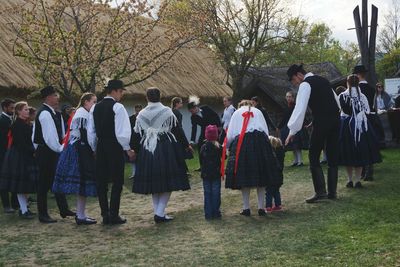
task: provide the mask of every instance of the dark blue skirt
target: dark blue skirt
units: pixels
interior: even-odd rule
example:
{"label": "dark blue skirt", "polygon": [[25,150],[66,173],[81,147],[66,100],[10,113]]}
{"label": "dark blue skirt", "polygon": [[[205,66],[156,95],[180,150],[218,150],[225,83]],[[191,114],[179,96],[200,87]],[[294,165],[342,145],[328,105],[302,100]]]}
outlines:
{"label": "dark blue skirt", "polygon": [[76,194],[87,197],[90,196],[97,196],[96,185],[94,174],[95,172],[95,161],[89,146],[84,144],[79,144],[79,141],[71,145],[70,144],[64,149],[60,155],[56,170],[55,178],[52,189],[53,193]]}
{"label": "dark blue skirt", "polygon": [[258,131],[245,134],[241,149],[239,156],[237,172],[235,176],[234,172],[236,153],[239,136],[236,137],[230,146],[228,160],[226,170],[226,177],[225,188],[240,189],[244,187],[256,187],[275,186],[280,187],[283,182],[283,177],[282,173],[279,169],[279,164],[268,137],[265,133]]}
{"label": "dark blue skirt", "polygon": [[[286,146],[285,147],[285,151],[300,150],[308,150],[309,148],[309,135],[306,129],[303,128],[295,135],[292,142],[291,142]],[[284,126],[280,131],[280,138],[282,142],[282,144],[285,144],[286,139],[289,134],[290,129],[286,126]]]}
{"label": "dark blue skirt", "polygon": [[189,190],[190,188],[189,182],[187,174],[185,161],[181,144],[175,141],[172,135],[168,134],[165,134],[160,136],[154,153],[151,153],[142,146],[141,147],[138,154],[136,164],[136,170],[133,182],[133,193],[148,194],[168,192],[183,190]]}
{"label": "dark blue skirt", "polygon": [[32,152],[28,151],[22,151],[17,149],[17,148],[13,146],[6,152],[2,167],[0,177],[0,190],[16,193],[36,193],[37,188],[38,176],[38,167]]}
{"label": "dark blue skirt", "polygon": [[379,149],[379,145],[378,140],[375,134],[374,130],[369,121],[368,122],[368,130],[362,133],[359,142],[354,139],[355,123],[354,119],[350,117],[341,117],[341,123],[339,145],[339,165],[346,166],[360,167],[378,163],[382,161],[381,156]]}

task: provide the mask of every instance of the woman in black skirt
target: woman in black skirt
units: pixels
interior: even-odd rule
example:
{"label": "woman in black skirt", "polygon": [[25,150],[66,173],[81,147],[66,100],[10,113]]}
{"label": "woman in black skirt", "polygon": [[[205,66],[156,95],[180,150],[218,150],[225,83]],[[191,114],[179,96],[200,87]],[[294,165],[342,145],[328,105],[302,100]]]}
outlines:
{"label": "woman in black skirt", "polygon": [[249,200],[251,188],[257,188],[258,200],[258,213],[261,217],[265,215],[264,204],[265,190],[266,186],[272,186],[278,181],[280,187],[282,180],[282,173],[279,171],[277,159],[274,153],[268,137],[268,128],[262,112],[258,109],[251,106],[251,102],[247,100],[243,100],[240,104],[238,110],[234,112],[231,119],[227,136],[227,145],[229,149],[229,154],[226,172],[226,180],[225,187],[228,188],[241,190],[243,199],[243,210],[240,215],[250,216],[250,209]]}
{"label": "woman in black skirt", "polygon": [[[308,145],[308,136],[307,132],[305,128],[301,129],[294,137],[293,141],[284,147],[286,151],[293,151],[294,160],[291,166],[294,167],[299,166],[303,166],[302,153],[302,149],[306,149]],[[283,144],[284,144],[289,133],[289,129],[287,125],[295,107],[295,96],[293,92],[289,90],[286,94],[287,107],[284,112],[283,117],[277,127],[280,132],[280,138]]]}
{"label": "woman in black skirt", "polygon": [[34,157],[34,147],[31,139],[32,135],[32,127],[29,121],[29,108],[27,102],[17,102],[15,108],[15,112],[16,118],[11,127],[9,135],[9,148],[6,154],[1,171],[0,189],[17,194],[18,200],[20,207],[19,215],[23,218],[32,219],[34,214],[28,208],[28,194],[32,193],[36,193],[37,186],[38,170]]}
{"label": "woman in black skirt", "polygon": [[[349,75],[347,81],[348,89],[339,95],[339,99],[341,107],[340,151],[339,164],[347,167],[348,181],[346,187],[351,188],[358,188],[362,187],[360,180],[361,178],[362,167],[376,163],[381,162],[381,156],[379,150],[377,138],[367,118],[367,115],[370,111],[368,101],[365,95],[361,93],[359,86],[359,78],[355,75]],[[353,185],[353,170],[356,183]]]}
{"label": "woman in black skirt", "polygon": [[[178,110],[182,108],[183,104],[182,98],[178,97],[174,97],[171,101],[171,108],[174,115],[176,116],[177,120],[177,127],[180,127],[179,132],[184,133],[183,129],[182,118],[182,113]],[[179,141],[181,143],[185,159],[192,159],[193,157],[193,150],[188,141],[185,135],[183,134]],[[188,168],[185,162],[185,167],[188,172]]]}
{"label": "woman in black skirt", "polygon": [[71,115],[71,119],[68,123],[68,131],[64,140],[64,149],[59,158],[56,170],[52,191],[56,193],[73,194],[77,194],[77,208],[75,220],[78,225],[84,225],[95,224],[96,220],[85,215],[86,197],[97,195],[95,179],[95,169],[93,153],[87,141],[87,127],[89,112],[92,106],[96,103],[97,99],[93,93],[86,93],[81,96],[80,103],[75,113]]}
{"label": "woman in black skirt", "polygon": [[186,172],[183,151],[181,147],[181,139],[184,134],[181,128],[177,126],[177,119],[170,108],[165,106],[160,103],[160,90],[156,88],[150,88],[146,91],[148,103],[147,107],[141,111],[137,118],[134,130],[137,134],[134,150],[138,151],[137,162],[137,167],[133,183],[133,192],[141,194],[152,194],[154,213],[154,219],[156,223],[171,221],[171,217],[165,214],[165,209],[169,200],[172,191],[185,190],[190,189],[187,173]]}

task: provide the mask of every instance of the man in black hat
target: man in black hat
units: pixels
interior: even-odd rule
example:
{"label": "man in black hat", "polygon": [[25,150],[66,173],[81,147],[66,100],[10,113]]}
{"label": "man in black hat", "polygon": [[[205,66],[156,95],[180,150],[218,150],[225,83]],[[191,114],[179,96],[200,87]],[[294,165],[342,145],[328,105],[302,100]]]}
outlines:
{"label": "man in black hat", "polygon": [[[361,91],[367,98],[370,110],[370,112],[367,117],[373,128],[381,145],[381,146],[385,146],[385,137],[383,127],[379,118],[374,109],[374,103],[375,89],[371,86],[370,86],[366,80],[366,74],[368,71],[364,65],[356,65],[353,70],[353,74],[356,74],[359,79],[359,87]],[[365,181],[373,181],[373,165],[363,166],[362,177]]]}
{"label": "man in black hat", "polygon": [[[8,133],[10,129],[12,122],[12,117],[14,113],[15,107],[15,100],[8,98],[6,98],[1,101],[2,112],[0,116],[0,166],[2,166],[5,154],[7,150],[8,140]],[[13,193],[11,195],[11,200],[9,192],[5,191],[0,191],[0,195],[5,214],[6,213],[14,213],[18,206],[17,194]]]}
{"label": "man in black hat", "polygon": [[[305,71],[302,65],[295,65],[290,66],[287,72],[289,79],[294,86],[299,86],[295,108],[288,123],[288,127],[290,131],[285,143],[287,144],[292,141],[295,134],[302,129],[307,106],[311,109],[313,117],[313,128],[310,140],[309,157],[311,173],[315,192],[314,196],[306,199],[306,203],[313,203],[325,198],[336,199],[337,195],[336,192],[338,176],[338,149],[340,120],[339,116],[340,104],[328,80],[324,78]],[[326,149],[328,165],[328,195],[326,192],[325,178],[319,160],[321,152],[326,143]]]}
{"label": "man in black hat", "polygon": [[[216,112],[206,105],[199,106],[201,102],[197,96],[190,96],[187,107],[189,111],[192,115],[191,116],[191,120],[192,128],[191,135],[190,144],[196,143],[197,131],[197,127],[200,126],[200,135],[197,142],[199,152],[202,145],[203,145],[205,138],[205,130],[208,125],[216,125],[220,130],[222,126],[220,118]],[[200,169],[196,170],[200,172]]]}
{"label": "man in black hat", "polygon": [[[39,174],[37,198],[37,204],[39,216],[39,221],[43,223],[55,223],[57,221],[49,216],[47,204],[47,194],[53,183],[59,155],[63,148],[62,142],[65,134],[64,124],[61,113],[55,110],[59,104],[59,97],[53,86],[47,86],[40,91],[41,96],[44,101],[42,108],[37,113],[33,130],[33,140],[34,144],[38,145],[35,153],[39,168]],[[55,195],[60,214],[62,218],[69,216],[75,216],[75,213],[69,210],[66,198],[64,194],[56,193]]]}
{"label": "man in black hat", "polygon": [[[130,149],[131,130],[129,118],[128,114],[124,106],[119,102],[121,99],[125,90],[123,82],[119,80],[110,80],[105,88],[107,95],[100,102],[93,106],[90,112],[88,124],[88,141],[93,150],[96,154],[96,168],[97,190],[101,212],[103,219],[103,224],[125,224],[127,220],[119,215],[120,201],[121,194],[124,182],[124,168],[125,166],[124,153],[126,153],[132,162],[135,155],[134,151]],[[110,204],[108,201],[108,183],[113,182],[111,193]]]}

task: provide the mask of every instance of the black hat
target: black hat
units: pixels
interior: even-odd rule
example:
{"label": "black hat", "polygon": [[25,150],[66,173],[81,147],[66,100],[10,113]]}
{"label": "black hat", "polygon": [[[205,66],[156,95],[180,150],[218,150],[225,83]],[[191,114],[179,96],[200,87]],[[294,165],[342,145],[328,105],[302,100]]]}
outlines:
{"label": "black hat", "polygon": [[302,72],[303,73],[304,71],[302,63],[301,65],[294,64],[290,66],[287,71],[288,80],[291,81],[293,76],[297,74],[298,72]]}
{"label": "black hat", "polygon": [[120,89],[127,90],[124,87],[124,83],[120,80],[109,80],[107,86],[105,86],[106,91],[111,92],[109,91]]}
{"label": "black hat", "polygon": [[40,93],[42,98],[46,98],[48,96],[56,93],[56,91],[53,86],[48,86],[44,87],[44,88],[40,90]]}
{"label": "black hat", "polygon": [[368,72],[368,71],[365,67],[364,65],[359,65],[355,66],[353,70],[353,74],[357,74],[364,73]]}

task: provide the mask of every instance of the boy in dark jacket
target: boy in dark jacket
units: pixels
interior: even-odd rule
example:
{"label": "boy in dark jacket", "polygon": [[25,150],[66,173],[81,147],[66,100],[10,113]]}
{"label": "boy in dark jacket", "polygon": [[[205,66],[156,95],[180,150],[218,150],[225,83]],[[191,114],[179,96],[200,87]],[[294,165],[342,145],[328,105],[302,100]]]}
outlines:
{"label": "boy in dark jacket", "polygon": [[[275,211],[282,211],[280,190],[279,190],[283,182],[283,172],[285,152],[282,143],[280,139],[275,137],[270,136],[269,138],[277,159],[278,167],[282,174],[273,181],[271,181],[271,185],[266,188],[266,212],[269,213]],[[271,206],[273,201],[274,201],[275,206]]]}
{"label": "boy in dark jacket", "polygon": [[218,129],[216,125],[210,125],[206,127],[205,133],[206,141],[202,146],[200,152],[201,178],[203,179],[204,199],[204,205],[205,217],[207,220],[221,217],[220,207],[221,201],[221,183],[220,164],[222,149],[217,141],[218,137]]}

